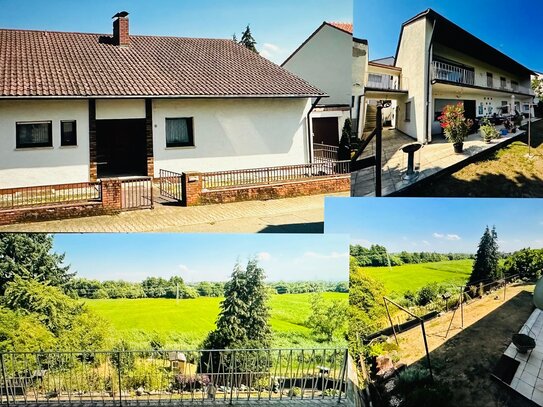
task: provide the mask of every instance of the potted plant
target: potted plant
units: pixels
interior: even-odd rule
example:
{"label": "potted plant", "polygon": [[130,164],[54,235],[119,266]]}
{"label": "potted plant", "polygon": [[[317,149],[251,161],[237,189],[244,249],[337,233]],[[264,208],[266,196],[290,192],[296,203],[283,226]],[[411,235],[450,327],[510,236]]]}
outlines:
{"label": "potted plant", "polygon": [[495,126],[491,124],[488,118],[484,118],[481,122],[480,131],[481,131],[481,135],[485,143],[489,143],[493,139],[499,138],[500,136],[499,132],[498,131],[495,127]]}
{"label": "potted plant", "polygon": [[440,117],[438,118],[444,131],[447,140],[453,144],[454,152],[457,153],[462,153],[463,149],[463,142],[473,124],[473,120],[464,118],[464,110],[463,103],[459,102],[458,104],[445,106]]}

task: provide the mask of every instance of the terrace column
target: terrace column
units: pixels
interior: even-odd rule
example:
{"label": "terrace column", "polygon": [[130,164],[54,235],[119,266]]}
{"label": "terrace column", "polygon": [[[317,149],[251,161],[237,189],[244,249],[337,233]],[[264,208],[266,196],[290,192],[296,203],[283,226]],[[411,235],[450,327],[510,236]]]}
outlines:
{"label": "terrace column", "polygon": [[145,121],[146,143],[147,172],[147,176],[154,178],[154,162],[153,139],[153,128],[152,99],[145,99]]}
{"label": "terrace column", "polygon": [[97,146],[96,123],[96,99],[89,99],[88,102],[89,124],[89,178],[91,182],[97,181]]}

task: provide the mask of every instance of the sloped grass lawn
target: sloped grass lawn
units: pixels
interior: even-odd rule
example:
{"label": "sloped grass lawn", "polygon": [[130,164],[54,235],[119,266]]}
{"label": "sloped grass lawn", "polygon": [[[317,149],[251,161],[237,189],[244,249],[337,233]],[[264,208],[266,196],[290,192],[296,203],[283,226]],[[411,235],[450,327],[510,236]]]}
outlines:
{"label": "sloped grass lawn", "polygon": [[[127,338],[133,343],[141,347],[148,347],[150,335],[156,334],[165,341],[167,346],[197,348],[209,331],[214,329],[219,310],[220,298],[201,297],[194,299],[184,299],[177,301],[173,299],[121,299],[85,300],[89,307],[111,323],[115,329],[117,336]],[[281,295],[273,295],[270,300],[271,312],[271,324],[275,334],[274,341],[274,346],[281,347],[289,347],[305,346],[320,347],[324,346],[312,338],[310,330],[304,324],[310,313],[311,294],[285,294]],[[330,301],[335,299],[347,301],[349,294],[337,293],[323,293],[324,298]]]}
{"label": "sloped grass lawn", "polygon": [[472,271],[473,260],[465,259],[467,260],[457,260],[429,263],[411,264],[407,264],[390,268],[388,267],[363,267],[363,269],[370,276],[382,282],[385,286],[388,292],[394,292],[401,295],[407,291],[416,291],[426,284],[436,282],[449,282],[460,285],[467,281]]}
{"label": "sloped grass lawn", "polygon": [[532,124],[532,154],[534,158],[530,159],[525,156],[528,152],[527,135],[507,146],[476,162],[471,164],[452,174],[437,178],[424,185],[414,187],[407,191],[404,196],[458,197],[543,197],[543,119]]}

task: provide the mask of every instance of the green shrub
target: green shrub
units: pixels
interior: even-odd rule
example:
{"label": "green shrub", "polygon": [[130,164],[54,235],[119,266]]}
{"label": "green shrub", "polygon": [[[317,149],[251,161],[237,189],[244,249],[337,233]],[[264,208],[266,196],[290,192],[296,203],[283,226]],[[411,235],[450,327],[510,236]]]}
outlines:
{"label": "green shrub", "polygon": [[405,396],[409,393],[415,388],[425,386],[431,384],[431,378],[430,374],[428,370],[424,368],[416,366],[413,366],[406,369],[399,374],[396,389],[399,393]]}
{"label": "green shrub", "polygon": [[439,292],[439,285],[436,283],[429,283],[420,289],[417,294],[417,305],[423,306],[428,304],[434,301],[438,298]]}

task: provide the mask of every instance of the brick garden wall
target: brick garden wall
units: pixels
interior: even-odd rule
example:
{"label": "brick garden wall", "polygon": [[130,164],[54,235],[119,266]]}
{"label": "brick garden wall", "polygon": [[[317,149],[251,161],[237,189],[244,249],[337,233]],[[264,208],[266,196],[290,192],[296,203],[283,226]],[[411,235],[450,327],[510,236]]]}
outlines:
{"label": "brick garden wall", "polygon": [[14,209],[8,209],[0,210],[0,226],[23,222],[29,222],[64,219],[78,217],[83,217],[119,213],[122,207],[121,198],[122,200],[121,181],[116,179],[110,179],[101,181],[102,195],[102,201],[90,201],[62,204],[55,204],[36,207],[22,207]]}
{"label": "brick garden wall", "polygon": [[202,182],[200,173],[188,173],[184,175],[183,188],[186,206],[226,203],[253,200],[264,200],[330,193],[350,191],[350,174],[335,177],[325,178],[319,178],[297,181],[292,181],[268,185],[261,185],[211,190],[202,190]]}

